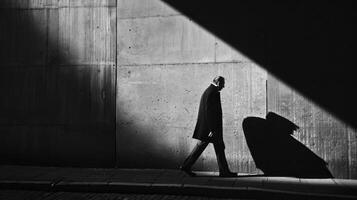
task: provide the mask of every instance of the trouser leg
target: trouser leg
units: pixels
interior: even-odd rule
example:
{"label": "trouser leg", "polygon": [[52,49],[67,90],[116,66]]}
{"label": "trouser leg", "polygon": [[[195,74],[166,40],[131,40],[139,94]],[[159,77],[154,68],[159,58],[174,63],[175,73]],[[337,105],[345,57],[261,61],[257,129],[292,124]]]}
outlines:
{"label": "trouser leg", "polygon": [[218,165],[220,173],[230,172],[226,158],[224,148],[225,150],[225,147],[223,141],[221,142],[216,142],[212,144],[214,144],[214,148],[216,155]]}
{"label": "trouser leg", "polygon": [[198,158],[202,153],[209,143],[207,142],[202,141],[198,141],[194,148],[191,152],[190,154],[185,160],[182,166],[182,168],[188,169],[192,169],[191,168]]}

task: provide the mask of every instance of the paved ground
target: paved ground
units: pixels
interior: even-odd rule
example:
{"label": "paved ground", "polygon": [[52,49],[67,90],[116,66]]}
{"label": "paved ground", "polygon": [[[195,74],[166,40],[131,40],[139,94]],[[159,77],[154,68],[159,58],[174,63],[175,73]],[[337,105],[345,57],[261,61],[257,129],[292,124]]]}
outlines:
{"label": "paved ground", "polygon": [[[253,199],[357,199],[357,180],[333,179],[302,179],[287,177],[268,177],[261,175],[255,175],[239,174],[239,177],[233,178],[219,178],[217,173],[209,172],[198,172],[198,177],[190,177],[178,170],[152,169],[109,169],[87,168],[67,168],[45,167],[23,166],[14,166],[2,165],[0,171],[0,199],[12,199],[1,196],[5,194],[10,195],[12,190],[16,194],[28,194],[24,191],[32,190],[33,194],[47,192],[50,196],[57,195],[68,195],[73,194],[95,196],[91,199],[126,199],[120,196],[108,198],[99,195],[129,194],[144,195],[142,199],[164,199],[165,196],[179,199],[184,198],[189,199],[193,196],[199,197]],[[49,199],[64,199],[59,197]],[[44,195],[39,199],[46,199]],[[130,199],[138,199],[138,196]],[[83,199],[75,197],[72,199]],[[65,197],[67,200],[72,198]]]}
{"label": "paved ground", "polygon": [[94,200],[234,200],[231,198],[216,198],[200,196],[173,195],[157,194],[129,194],[107,193],[99,193],[77,192],[46,192],[42,191],[20,190],[0,190],[0,199],[13,200],[25,200],[23,199],[30,200],[89,200],[87,199]]}

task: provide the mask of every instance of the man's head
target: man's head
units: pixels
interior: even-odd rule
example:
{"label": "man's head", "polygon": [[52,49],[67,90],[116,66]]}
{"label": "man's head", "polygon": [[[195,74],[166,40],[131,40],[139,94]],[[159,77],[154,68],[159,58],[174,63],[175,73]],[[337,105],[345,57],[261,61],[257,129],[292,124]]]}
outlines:
{"label": "man's head", "polygon": [[217,87],[219,91],[223,89],[225,85],[225,81],[224,77],[220,76],[216,76],[213,80],[213,82]]}

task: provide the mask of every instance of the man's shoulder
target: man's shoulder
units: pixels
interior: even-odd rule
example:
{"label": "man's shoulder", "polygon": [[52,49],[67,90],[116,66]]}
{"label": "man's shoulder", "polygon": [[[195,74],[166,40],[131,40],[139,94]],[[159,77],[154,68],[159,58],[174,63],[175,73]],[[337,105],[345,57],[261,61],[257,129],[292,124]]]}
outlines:
{"label": "man's shoulder", "polygon": [[214,85],[210,85],[204,92],[202,95],[203,98],[210,98],[214,96],[219,93],[217,89]]}
{"label": "man's shoulder", "polygon": [[213,91],[213,89],[211,85],[207,87],[204,91],[202,95],[205,96],[206,96],[212,93]]}
{"label": "man's shoulder", "polygon": [[217,90],[216,86],[215,86],[212,84],[211,84],[206,88],[205,92],[210,92],[208,93],[214,92],[218,91]]}

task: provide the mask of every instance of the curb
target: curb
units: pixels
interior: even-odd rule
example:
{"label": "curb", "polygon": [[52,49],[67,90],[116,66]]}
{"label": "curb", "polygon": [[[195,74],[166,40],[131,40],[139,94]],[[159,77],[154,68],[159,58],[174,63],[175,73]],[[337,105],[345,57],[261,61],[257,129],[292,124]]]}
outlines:
{"label": "curb", "polygon": [[271,189],[266,189],[250,187],[231,187],[207,186],[188,184],[167,184],[118,182],[89,182],[67,181],[24,181],[4,180],[0,180],[0,189],[36,190],[39,190],[53,192],[91,192],[100,193],[104,192],[113,193],[129,193],[152,194],[186,195],[193,196],[202,196],[226,198],[251,198],[278,199],[280,198],[303,199],[357,199],[357,196],[348,195],[312,193],[286,191]]}

